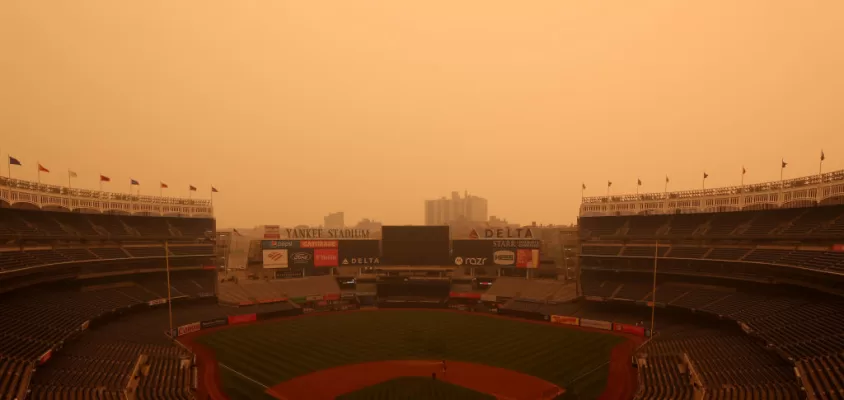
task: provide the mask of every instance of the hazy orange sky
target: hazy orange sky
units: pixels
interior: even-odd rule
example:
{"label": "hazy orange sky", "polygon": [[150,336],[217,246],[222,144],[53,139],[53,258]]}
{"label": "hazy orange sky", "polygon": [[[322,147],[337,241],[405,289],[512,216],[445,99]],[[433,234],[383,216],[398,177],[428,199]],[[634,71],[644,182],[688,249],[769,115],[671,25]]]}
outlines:
{"label": "hazy orange sky", "polygon": [[189,183],[201,187],[198,196],[207,197],[210,184],[218,186],[215,202],[218,226],[268,224],[319,224],[327,212],[345,210],[349,224],[365,216],[393,224],[423,223],[423,200],[465,190],[489,199],[489,212],[516,222],[569,223],[576,220],[582,181],[588,186],[587,195],[605,195],[608,178],[615,193],[635,191],[637,177],[645,181],[641,191],[662,191],[665,173],[671,176],[671,190],[700,188],[702,171],[709,172],[708,187],[738,184],[743,164],[747,183],[779,179],[781,156],[789,162],[786,178],[817,173],[820,149],[826,151],[825,171],[844,167],[844,1],[743,0],[685,1],[394,1],[124,1],[102,0],[58,1],[6,0],[0,2],[0,152],[20,158],[25,167],[12,169],[12,177],[35,179],[37,160],[53,171],[41,177],[46,183],[67,184],[67,167],[79,173],[74,186],[96,188],[98,172],[112,177],[108,190],[127,192],[130,177],[141,181],[142,193],[157,194],[159,180],[170,184],[169,195],[186,195]]}

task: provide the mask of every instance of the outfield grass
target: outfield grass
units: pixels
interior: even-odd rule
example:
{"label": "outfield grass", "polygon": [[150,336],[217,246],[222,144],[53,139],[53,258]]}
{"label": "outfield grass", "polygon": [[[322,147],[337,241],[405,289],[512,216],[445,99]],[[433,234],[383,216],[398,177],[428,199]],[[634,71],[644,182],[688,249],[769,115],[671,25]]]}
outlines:
{"label": "outfield grass", "polygon": [[494,396],[481,393],[445,382],[421,377],[403,377],[380,383],[361,390],[337,397],[337,400],[392,400],[396,399],[415,400],[495,400]]}
{"label": "outfield grass", "polygon": [[[573,383],[573,379],[607,362],[611,348],[625,339],[616,336],[484,316],[424,310],[381,310],[371,312],[331,313],[231,328],[200,337],[198,341],[214,350],[219,362],[269,387],[303,374],[342,365],[373,361],[405,359],[444,359],[478,363],[509,369],[542,378],[587,398],[596,398],[605,388],[608,369],[607,364]],[[261,389],[253,383],[221,368],[224,390],[233,398],[252,398]]]}

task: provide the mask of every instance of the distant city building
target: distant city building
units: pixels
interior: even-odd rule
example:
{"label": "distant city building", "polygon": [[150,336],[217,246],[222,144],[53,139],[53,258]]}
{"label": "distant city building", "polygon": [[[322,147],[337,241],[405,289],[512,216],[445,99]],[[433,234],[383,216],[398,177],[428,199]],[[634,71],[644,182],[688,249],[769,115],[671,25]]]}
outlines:
{"label": "distant city building", "polygon": [[486,222],[488,215],[488,204],[486,199],[465,193],[463,198],[460,197],[459,192],[452,192],[451,198],[442,197],[441,199],[431,200],[427,200],[425,204],[425,225],[449,225],[457,221],[476,222]]}
{"label": "distant city building", "polygon": [[344,212],[336,212],[334,213],[330,213],[324,217],[324,227],[328,229],[339,229],[345,227],[344,218]]}

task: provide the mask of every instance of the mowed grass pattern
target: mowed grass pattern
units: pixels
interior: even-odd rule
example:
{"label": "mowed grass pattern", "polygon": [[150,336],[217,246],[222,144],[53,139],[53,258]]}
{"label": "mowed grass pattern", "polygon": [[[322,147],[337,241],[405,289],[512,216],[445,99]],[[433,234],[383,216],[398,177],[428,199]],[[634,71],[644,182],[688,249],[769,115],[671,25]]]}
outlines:
{"label": "mowed grass pattern", "polygon": [[413,377],[396,378],[361,390],[337,397],[337,400],[393,400],[397,399],[412,400],[495,400],[494,396],[481,393],[445,382],[429,378]]}
{"label": "mowed grass pattern", "polygon": [[[624,339],[617,336],[479,315],[423,310],[380,310],[370,312],[330,313],[231,328],[200,337],[198,341],[213,349],[219,362],[269,387],[301,375],[337,366],[364,362],[402,359],[453,360],[477,363],[509,369],[542,378],[587,398],[597,397],[605,388],[609,365],[594,369],[607,362],[612,348]],[[224,390],[234,398],[242,398],[237,393],[255,393],[255,388],[241,387],[255,384],[221,369]],[[571,380],[593,370],[590,374],[572,384]]]}

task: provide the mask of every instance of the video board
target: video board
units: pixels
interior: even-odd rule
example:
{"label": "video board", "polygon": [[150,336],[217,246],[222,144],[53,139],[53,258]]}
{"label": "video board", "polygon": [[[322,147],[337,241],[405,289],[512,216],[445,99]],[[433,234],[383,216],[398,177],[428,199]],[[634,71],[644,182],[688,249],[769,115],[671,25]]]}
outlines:
{"label": "video board", "polygon": [[341,240],[339,243],[339,262],[340,266],[372,266],[381,264],[381,259],[380,241],[376,240]]}
{"label": "video board", "polygon": [[419,266],[446,265],[450,264],[450,255],[449,226],[383,226],[382,231],[382,265],[406,265]]}

